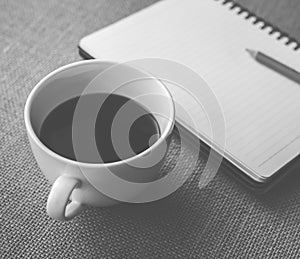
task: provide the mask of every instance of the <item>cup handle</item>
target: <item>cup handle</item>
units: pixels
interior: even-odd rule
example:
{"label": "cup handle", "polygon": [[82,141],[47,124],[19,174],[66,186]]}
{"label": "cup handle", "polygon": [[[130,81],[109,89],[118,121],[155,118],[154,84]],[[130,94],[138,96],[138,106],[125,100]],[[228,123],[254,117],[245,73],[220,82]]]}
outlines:
{"label": "cup handle", "polygon": [[74,201],[69,202],[72,191],[80,186],[80,182],[78,179],[68,176],[62,175],[57,178],[53,185],[48,198],[47,205],[47,214],[54,219],[62,221],[66,221],[71,219],[77,215],[83,210],[83,206],[80,202]]}

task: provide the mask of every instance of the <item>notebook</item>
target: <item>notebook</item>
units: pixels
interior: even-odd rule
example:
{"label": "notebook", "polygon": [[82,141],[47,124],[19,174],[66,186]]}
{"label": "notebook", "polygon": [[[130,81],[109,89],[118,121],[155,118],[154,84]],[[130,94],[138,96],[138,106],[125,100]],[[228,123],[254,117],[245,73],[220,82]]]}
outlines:
{"label": "notebook", "polygon": [[[152,57],[173,60],[189,67],[199,74],[204,79],[215,94],[223,111],[226,128],[226,143],[213,143],[216,147],[225,148],[224,157],[252,179],[258,182],[264,182],[274,176],[278,170],[291,162],[299,159],[300,143],[300,85],[261,65],[251,58],[245,50],[246,48],[258,50],[282,62],[300,72],[300,55],[299,44],[235,4],[227,1],[199,0],[167,0],[157,3],[126,18],[83,38],[78,46],[93,58],[123,62],[135,59]],[[201,120],[202,128],[195,130],[185,123],[185,118],[176,113],[176,119],[201,139],[207,140],[210,136],[209,124],[203,119],[205,114],[186,102],[186,108],[194,119]],[[174,99],[181,99],[180,93],[168,86]]]}

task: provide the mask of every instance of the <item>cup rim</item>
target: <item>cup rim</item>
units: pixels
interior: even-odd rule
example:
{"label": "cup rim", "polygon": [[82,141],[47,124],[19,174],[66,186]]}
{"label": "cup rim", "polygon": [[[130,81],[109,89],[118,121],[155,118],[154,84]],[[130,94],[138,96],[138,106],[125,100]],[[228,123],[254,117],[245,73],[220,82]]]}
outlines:
{"label": "cup rim", "polygon": [[[166,128],[157,141],[152,145],[143,151],[133,156],[129,157],[125,159],[112,162],[104,163],[96,163],[82,162],[70,159],[58,154],[50,149],[44,144],[42,142],[36,134],[33,129],[30,118],[30,111],[31,105],[40,87],[52,77],[62,72],[79,66],[97,63],[104,63],[112,65],[121,64],[118,62],[108,61],[104,60],[95,59],[91,60],[83,60],[71,63],[60,67],[51,72],[41,79],[33,88],[27,98],[25,105],[24,112],[24,116],[25,124],[27,131],[30,136],[40,148],[51,156],[57,159],[67,163],[79,166],[92,167],[106,166],[115,165],[120,165],[125,163],[129,163],[135,159],[142,157],[147,153],[152,150],[156,147],[161,144],[161,142],[167,138],[171,132],[175,123],[175,104],[172,96],[168,88],[158,79],[156,79],[159,84],[160,82],[162,89],[163,87],[171,101],[169,102],[170,106],[171,116],[171,120],[168,121]],[[155,78],[154,76],[147,72],[140,70],[144,74]],[[125,63],[125,65],[130,66]]]}

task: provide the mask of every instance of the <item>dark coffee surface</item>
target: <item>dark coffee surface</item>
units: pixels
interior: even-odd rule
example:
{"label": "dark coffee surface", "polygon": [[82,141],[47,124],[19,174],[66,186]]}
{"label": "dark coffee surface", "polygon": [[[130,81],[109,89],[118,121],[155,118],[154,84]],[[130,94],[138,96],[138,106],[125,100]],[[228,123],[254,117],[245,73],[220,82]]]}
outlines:
{"label": "dark coffee surface", "polygon": [[[94,124],[92,116],[84,116],[80,117],[81,123],[85,124],[92,123],[95,127],[94,133],[98,151],[102,159],[95,161],[95,156],[89,156],[88,154],[84,157],[80,157],[79,161],[92,163],[103,162],[113,162],[121,160],[120,156],[124,159],[140,153],[150,147],[150,139],[152,144],[158,139],[160,132],[158,123],[152,114],[148,112],[145,108],[135,101],[131,100],[126,97],[114,94],[103,94],[99,93],[82,96],[80,101],[82,105],[90,105],[92,110],[94,108],[98,110],[97,104],[102,103]],[[51,111],[43,122],[40,132],[40,139],[45,145],[53,151],[65,157],[77,161],[73,147],[72,132],[72,126],[76,127],[77,124],[73,124],[73,116],[79,97],[75,97],[60,104]],[[136,117],[130,127],[126,127],[126,123],[132,119],[133,114],[140,114],[141,116]],[[118,129],[117,136],[114,136],[112,129],[113,122]],[[117,117],[118,112],[123,112]],[[80,134],[88,134],[86,131]]]}

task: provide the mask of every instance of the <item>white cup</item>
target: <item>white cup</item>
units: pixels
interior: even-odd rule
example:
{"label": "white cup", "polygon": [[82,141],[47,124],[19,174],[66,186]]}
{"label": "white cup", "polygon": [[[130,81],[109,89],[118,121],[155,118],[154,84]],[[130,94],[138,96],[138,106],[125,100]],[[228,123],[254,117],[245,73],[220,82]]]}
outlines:
{"label": "white cup", "polygon": [[[174,125],[175,117],[174,103],[168,89],[158,80],[152,77],[147,73],[135,68],[110,62],[105,62],[98,60],[90,60],[78,62],[64,66],[54,71],[41,80],[34,88],[27,99],[24,112],[25,122],[29,140],[34,156],[42,172],[49,181],[53,185],[48,198],[47,211],[52,218],[59,220],[68,220],[79,214],[86,205],[97,207],[108,206],[122,202],[103,193],[96,186],[103,185],[110,186],[109,177],[103,177],[108,170],[116,176],[129,181],[138,182],[149,182],[157,179],[166,153],[166,143],[168,148],[170,136]],[[105,83],[98,88],[97,92],[112,93],[119,79],[124,80],[131,79],[127,76],[133,72],[134,76],[145,78],[151,77],[151,80],[143,80],[130,84],[118,93],[139,102],[139,96],[143,95],[148,97],[146,103],[139,103],[146,107],[153,115],[157,121],[160,129],[160,137],[156,142],[143,152],[123,160],[107,163],[88,163],[71,160],[56,153],[43,144],[39,137],[42,124],[49,113],[60,104],[69,99],[83,94],[87,86],[95,81],[102,72],[109,71],[106,76],[101,77],[100,82]],[[149,163],[149,166],[134,166],[142,161],[150,161],[155,154],[163,154],[156,164]],[[156,93],[165,98],[155,98]],[[86,175],[93,175],[88,180]],[[133,194],[129,195],[139,195],[139,193]],[[142,186],[139,191],[143,190]]]}

